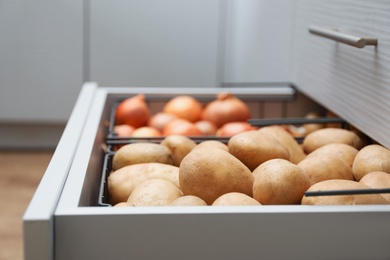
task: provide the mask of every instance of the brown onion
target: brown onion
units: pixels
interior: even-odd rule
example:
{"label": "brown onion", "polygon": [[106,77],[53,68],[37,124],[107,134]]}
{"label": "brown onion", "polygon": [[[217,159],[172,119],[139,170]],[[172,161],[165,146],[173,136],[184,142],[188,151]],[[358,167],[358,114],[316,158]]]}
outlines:
{"label": "brown onion", "polygon": [[191,122],[195,122],[199,120],[200,119],[203,108],[202,104],[196,99],[190,96],[185,95],[181,95],[173,98],[166,103],[163,108],[163,112],[168,113],[175,115],[179,118],[185,119]]}
{"label": "brown onion", "polygon": [[129,125],[124,124],[122,125],[115,125],[113,130],[117,135],[119,137],[127,137],[131,136],[131,135],[135,129],[135,128]]}
{"label": "brown onion", "polygon": [[136,128],[146,125],[149,120],[150,115],[149,113],[149,109],[145,101],[145,96],[142,94],[138,94],[138,95],[128,98],[123,101],[118,105],[115,116],[115,124],[118,125],[123,124],[127,124],[132,126]]}
{"label": "brown onion", "polygon": [[217,136],[224,137],[230,137],[240,133],[245,132],[251,130],[256,130],[257,128],[249,124],[249,123],[245,121],[243,122],[230,122],[225,124],[220,128],[218,130],[216,134]]}
{"label": "brown onion", "polygon": [[155,128],[147,126],[143,126],[145,127],[141,127],[134,130],[131,136],[132,137],[158,137],[162,135],[160,131]]}
{"label": "brown onion", "polygon": [[160,131],[163,131],[163,129],[167,124],[177,118],[178,117],[172,114],[161,112],[156,113],[158,114],[153,115],[150,119],[148,123],[148,126],[154,127]]}
{"label": "brown onion", "polygon": [[212,122],[218,126],[216,127],[220,127],[225,124],[231,122],[243,121],[247,121],[251,117],[249,108],[246,103],[241,100],[237,98],[232,94],[228,92],[223,92],[218,94],[217,95],[217,99],[209,103],[204,109],[202,115],[202,120],[207,120]]}
{"label": "brown onion", "polygon": [[217,128],[216,126],[213,122],[205,120],[202,120],[195,122],[195,126],[202,132],[202,135],[207,136],[212,136],[216,134]]}
{"label": "brown onion", "polygon": [[176,119],[165,126],[163,130],[163,135],[165,136],[177,134],[177,135],[192,136],[201,136],[202,132],[195,126],[195,124],[187,120],[183,119]]}

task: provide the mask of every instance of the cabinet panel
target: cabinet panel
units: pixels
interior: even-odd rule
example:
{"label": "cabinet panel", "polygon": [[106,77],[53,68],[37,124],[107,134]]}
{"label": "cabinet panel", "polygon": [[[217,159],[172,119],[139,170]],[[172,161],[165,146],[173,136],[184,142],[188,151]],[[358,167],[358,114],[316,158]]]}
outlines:
{"label": "cabinet panel", "polygon": [[107,86],[170,87],[211,87],[220,83],[218,65],[220,54],[220,15],[222,3],[216,0],[208,1],[168,0],[170,1],[136,0],[127,1],[116,0],[112,1],[92,1],[90,17],[90,74],[91,80]]}
{"label": "cabinet panel", "polygon": [[17,0],[15,1],[1,1],[0,8],[0,121],[12,122],[16,121],[31,122],[66,122],[71,112],[82,85],[83,63],[82,35],[83,1],[37,1]]}
{"label": "cabinet panel", "polygon": [[[390,1],[354,1],[350,0],[334,1],[321,1],[299,0],[297,5],[296,22],[294,37],[293,78],[294,82],[306,93],[347,120],[372,138],[390,148],[390,137],[389,133],[390,123],[388,116],[390,112],[390,21]],[[361,49],[308,33],[308,28],[312,25],[320,26],[326,28],[336,28],[341,32],[356,36],[373,36],[378,38],[378,46],[367,46]]]}

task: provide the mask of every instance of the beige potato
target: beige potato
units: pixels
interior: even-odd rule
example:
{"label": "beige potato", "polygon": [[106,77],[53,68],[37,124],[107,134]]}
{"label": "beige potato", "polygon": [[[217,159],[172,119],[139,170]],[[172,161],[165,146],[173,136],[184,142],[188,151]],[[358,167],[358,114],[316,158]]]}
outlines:
{"label": "beige potato", "polygon": [[113,172],[107,177],[108,196],[110,204],[114,205],[120,202],[125,202],[133,191],[137,185],[147,180],[159,178],[160,179],[164,179],[170,182],[179,188],[179,168],[176,166],[166,164],[158,163],[140,163],[142,164],[137,164],[125,166]]}
{"label": "beige potato", "polygon": [[115,207],[130,207],[130,205],[126,202],[120,202],[118,203],[112,206]]}
{"label": "beige potato", "polygon": [[182,193],[175,185],[168,181],[161,179],[152,179],[143,182],[136,186],[136,187],[128,198],[127,203],[131,206],[167,206],[175,200],[183,195]]}
{"label": "beige potato", "polygon": [[[315,131],[326,127],[326,124],[318,123],[310,123],[308,124],[304,124],[303,127],[305,130],[305,134],[307,135]],[[310,112],[304,117],[308,119],[317,118],[322,117],[316,112]]]}
{"label": "beige potato", "polygon": [[269,134],[276,138],[279,141],[288,149],[290,157],[289,159],[292,163],[296,164],[303,160],[306,156],[306,155],[302,147],[291,134],[288,133],[283,127],[276,125],[272,126],[268,126],[260,128],[259,131],[262,132]]}
{"label": "beige potato", "polygon": [[314,131],[306,136],[303,142],[303,148],[306,153],[310,153],[319,148],[327,144],[334,143],[342,143],[350,145],[354,147],[359,150],[363,147],[364,143],[358,135],[354,132],[346,129],[334,128],[325,128]]}
{"label": "beige potato", "polygon": [[317,149],[308,155],[309,156],[315,155],[318,154],[322,154],[326,155],[328,154],[336,156],[343,159],[351,168],[353,163],[353,162],[356,156],[359,151],[354,147],[346,144],[338,143],[331,143],[333,144],[328,144],[321,147]]}
{"label": "beige potato", "polygon": [[168,164],[173,165],[172,153],[167,147],[160,144],[143,142],[138,143],[134,143],[128,144],[123,146],[117,150],[113,157],[112,165],[112,169],[116,170],[122,167],[129,165],[141,163],[147,163],[151,162]]}
{"label": "beige potato", "polygon": [[252,197],[253,176],[250,170],[239,160],[229,153],[219,148],[204,147],[193,149],[182,161],[179,171],[179,183],[184,195],[193,195],[201,198],[209,205],[213,203],[215,199],[224,194],[230,192],[240,192]]}
{"label": "beige potato", "polygon": [[294,164],[287,160],[281,159],[272,159],[263,163],[253,171],[254,179],[255,177],[253,188],[253,197],[263,205],[277,205],[300,204],[305,191],[310,187],[310,180],[304,169]]}
{"label": "beige potato", "polygon": [[[358,195],[343,195],[321,196],[304,196],[302,199],[302,205],[353,205],[376,204],[388,204],[388,202],[382,195],[378,194],[363,194],[365,195],[360,194]],[[319,182],[310,187],[307,191],[321,191],[344,190],[369,189],[371,188],[359,182],[348,180],[327,180],[325,181]]]}
{"label": "beige potato", "polygon": [[232,192],[224,194],[216,199],[212,204],[212,206],[258,206],[262,204],[257,201],[254,198],[242,193],[236,192]]}
{"label": "beige potato", "polygon": [[196,142],[189,138],[189,137],[181,135],[170,135],[166,137],[161,141],[161,145],[165,146],[171,151],[172,155],[173,165],[178,166],[180,165],[181,161],[192,149],[196,147]]}
{"label": "beige potato", "polygon": [[196,148],[201,147],[214,147],[224,149],[222,150],[228,151],[228,146],[224,143],[220,141],[216,140],[206,140],[199,143]]}
{"label": "beige potato", "polygon": [[278,158],[289,160],[290,156],[288,149],[280,142],[276,138],[269,134],[262,132],[258,130],[252,130],[242,133],[238,134],[230,138],[228,142],[228,146],[229,152],[237,158],[242,162],[252,171],[262,163],[266,161],[271,159]]}
{"label": "beige potato", "polygon": [[297,165],[305,170],[309,177],[311,185],[326,180],[335,179],[354,180],[351,167],[341,158],[334,155],[326,154],[314,154],[307,157],[299,163]]}
{"label": "beige potato", "polygon": [[[379,189],[381,189],[390,188],[390,175],[389,173],[376,171],[377,172],[371,172],[365,175],[359,182],[372,188]],[[382,195],[390,204],[390,193],[383,193]]]}
{"label": "beige potato", "polygon": [[382,171],[390,174],[390,150],[380,145],[376,144],[371,144],[373,145],[368,145],[361,149],[356,156],[352,166],[352,170],[355,178],[358,181],[367,174],[371,172],[378,171]]}
{"label": "beige potato", "polygon": [[171,203],[170,206],[207,206],[207,203],[199,197],[191,195],[185,195],[183,196],[178,198]]}

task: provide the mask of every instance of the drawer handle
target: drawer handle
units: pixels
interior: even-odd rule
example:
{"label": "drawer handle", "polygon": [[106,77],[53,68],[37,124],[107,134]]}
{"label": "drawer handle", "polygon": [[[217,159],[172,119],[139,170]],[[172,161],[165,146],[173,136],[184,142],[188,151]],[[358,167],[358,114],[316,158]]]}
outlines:
{"label": "drawer handle", "polygon": [[376,46],[378,42],[378,38],[366,37],[358,37],[339,32],[337,29],[329,29],[323,28],[316,26],[310,26],[309,28],[309,32],[313,34],[317,35],[334,40],[338,42],[353,46],[358,48],[362,48],[366,46],[367,45],[374,45]]}

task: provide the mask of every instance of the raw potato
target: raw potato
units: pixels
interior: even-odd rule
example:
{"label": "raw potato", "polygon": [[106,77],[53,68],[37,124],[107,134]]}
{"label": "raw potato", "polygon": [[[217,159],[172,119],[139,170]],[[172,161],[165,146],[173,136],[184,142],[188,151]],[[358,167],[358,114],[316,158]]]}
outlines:
{"label": "raw potato", "polygon": [[139,143],[133,143],[125,145],[120,148],[116,152],[113,157],[112,165],[112,169],[116,170],[127,165],[131,165],[141,163],[145,163],[154,162],[168,164],[173,165],[172,153],[167,147],[160,144],[143,142]]}
{"label": "raw potato", "polygon": [[293,163],[296,164],[303,160],[306,156],[305,152],[303,150],[302,146],[297,142],[293,136],[286,131],[283,127],[276,125],[274,126],[268,126],[260,128],[259,131],[262,132],[267,133],[273,136],[279,141],[287,148],[289,152],[290,158],[289,160]]}
{"label": "raw potato", "polygon": [[228,146],[229,152],[237,158],[242,162],[252,171],[262,163],[266,161],[271,159],[278,158],[289,160],[290,159],[290,155],[287,148],[280,142],[270,134],[264,133],[258,130],[251,130],[234,136],[230,138],[228,142]]}
{"label": "raw potato", "polygon": [[303,142],[303,148],[306,153],[310,153],[319,148],[327,144],[334,143],[342,143],[350,145],[354,147],[359,150],[363,147],[364,143],[358,135],[354,132],[349,130],[336,128],[325,128],[314,131],[306,136]]}
{"label": "raw potato", "polygon": [[236,192],[230,192],[232,193],[227,193],[223,195],[218,198],[213,202],[212,206],[258,206],[262,204],[257,201],[254,198],[242,193]]}
{"label": "raw potato", "polygon": [[[367,174],[366,174],[359,182],[372,188],[379,189],[390,188],[390,174],[385,172],[371,172]],[[389,202],[390,205],[390,193],[384,193],[380,194]]]}
{"label": "raw potato", "polygon": [[173,165],[178,166],[180,165],[182,159],[197,145],[195,141],[186,136],[180,135],[169,135],[162,140],[161,145],[163,145],[167,147],[171,152],[172,153]]}
{"label": "raw potato", "polygon": [[107,180],[108,192],[109,201],[111,205],[126,201],[137,185],[147,180],[159,178],[160,179],[164,179],[170,182],[179,188],[179,168],[175,166],[166,164],[158,163],[140,163],[142,164],[137,164],[125,166],[113,172],[109,175]]}
{"label": "raw potato", "polygon": [[[302,204],[305,205],[354,205],[377,204],[388,204],[387,200],[383,196],[379,194],[374,194],[364,195],[360,194],[358,195],[343,195],[321,196],[304,196],[302,199]],[[308,189],[308,191],[320,191],[343,190],[369,189],[371,188],[359,182],[348,180],[327,180],[315,184]]]}
{"label": "raw potato", "polygon": [[170,182],[162,179],[153,179],[142,182],[138,185],[131,194],[126,202],[131,206],[167,206],[175,200],[183,195],[181,191],[174,185]]}
{"label": "raw potato", "polygon": [[181,189],[185,195],[193,195],[201,198],[209,205],[213,203],[215,199],[226,193],[233,192],[240,192],[252,197],[253,176],[250,170],[239,160],[229,153],[219,148],[204,147],[193,149],[182,161],[179,171],[179,181]]}
{"label": "raw potato", "polygon": [[255,178],[253,188],[253,197],[263,205],[277,205],[300,204],[305,192],[310,186],[310,180],[304,169],[294,164],[287,160],[281,159],[272,159],[258,166],[253,172]]}
{"label": "raw potato", "polygon": [[118,203],[112,206],[115,207],[130,207],[130,205],[126,202],[120,202]]}
{"label": "raw potato", "polygon": [[355,178],[358,181],[364,176],[370,172],[377,171],[382,171],[390,174],[390,150],[380,145],[376,144],[372,144],[364,147],[360,150],[356,156],[352,166],[352,170]]}
{"label": "raw potato", "polygon": [[228,146],[222,142],[217,140],[207,140],[199,143],[196,148],[201,147],[211,147],[220,148],[226,151],[228,151]]}
{"label": "raw potato", "polygon": [[333,144],[328,144],[321,147],[317,149],[308,155],[309,156],[315,155],[318,154],[322,154],[326,155],[328,154],[336,156],[345,160],[347,164],[351,167],[356,156],[359,151],[355,148],[351,146],[346,144],[336,143],[331,143]]}
{"label": "raw potato", "polygon": [[335,179],[354,180],[351,167],[341,158],[334,155],[326,154],[314,154],[307,157],[299,163],[297,165],[305,170],[309,177],[311,185],[326,180]]}
{"label": "raw potato", "polygon": [[170,205],[171,206],[207,206],[207,203],[199,197],[191,195],[186,195],[181,197],[180,197],[173,201]]}

